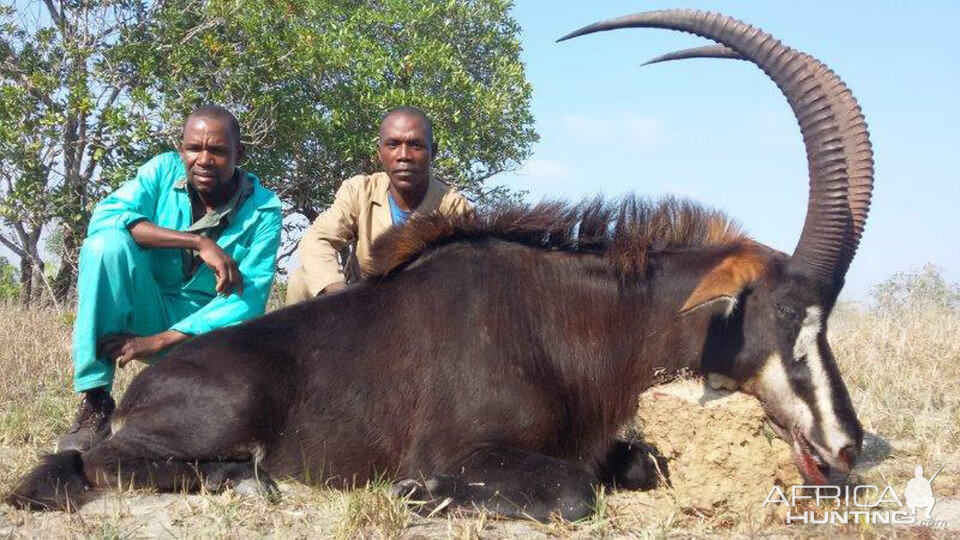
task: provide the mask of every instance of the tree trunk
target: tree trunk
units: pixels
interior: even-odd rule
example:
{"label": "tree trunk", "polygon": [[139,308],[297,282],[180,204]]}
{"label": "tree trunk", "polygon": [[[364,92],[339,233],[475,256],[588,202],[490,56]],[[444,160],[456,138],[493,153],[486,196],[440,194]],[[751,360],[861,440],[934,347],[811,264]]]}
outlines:
{"label": "tree trunk", "polygon": [[20,272],[19,283],[20,287],[19,294],[19,305],[26,306],[32,303],[33,298],[33,264],[27,257],[20,257]]}
{"label": "tree trunk", "polygon": [[[71,290],[76,285],[79,250],[89,221],[89,214],[86,210],[87,194],[86,182],[81,173],[81,168],[86,147],[87,115],[84,111],[76,110],[65,117],[62,143],[64,183],[68,196],[65,202],[60,226],[63,239],[60,268],[51,285],[55,299],[61,301],[67,299]],[[69,69],[72,74],[78,75],[86,73],[89,55],[77,54],[70,63]],[[69,27],[64,30],[64,42],[77,36],[71,35],[78,29]]]}
{"label": "tree trunk", "polygon": [[[58,301],[66,300],[69,296],[71,291],[76,285],[77,277],[79,250],[82,243],[82,233],[78,232],[77,227],[62,226],[61,233],[62,233],[63,251],[60,255],[61,265],[51,285],[55,296]],[[86,228],[84,224],[82,230]]]}

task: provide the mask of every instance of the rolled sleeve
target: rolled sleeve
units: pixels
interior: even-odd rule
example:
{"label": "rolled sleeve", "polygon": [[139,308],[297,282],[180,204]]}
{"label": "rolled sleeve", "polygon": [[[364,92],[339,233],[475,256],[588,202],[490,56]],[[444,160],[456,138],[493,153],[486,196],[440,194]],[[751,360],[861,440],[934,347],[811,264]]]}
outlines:
{"label": "rolled sleeve", "polygon": [[331,206],[321,214],[307,230],[301,240],[297,251],[305,284],[312,297],[329,285],[336,282],[345,282],[346,278],[339,260],[339,252],[355,238],[357,230],[359,190],[355,179],[349,179],[341,185]]}
{"label": "rolled sleeve", "polygon": [[264,314],[276,271],[277,253],[279,249],[282,220],[279,210],[264,210],[263,223],[259,225],[249,249],[239,257],[235,251],[235,258],[244,281],[244,289],[242,293],[216,297],[199,310],[173,325],[170,329],[187,334],[198,335],[219,328],[239,323]]}
{"label": "rolled sleeve", "polygon": [[165,176],[176,173],[179,168],[179,156],[174,153],[167,153],[156,157],[140,167],[135,177],[124,184],[100,202],[94,209],[88,229],[88,235],[107,229],[127,229],[136,222],[143,220],[154,221],[158,203],[160,185]]}

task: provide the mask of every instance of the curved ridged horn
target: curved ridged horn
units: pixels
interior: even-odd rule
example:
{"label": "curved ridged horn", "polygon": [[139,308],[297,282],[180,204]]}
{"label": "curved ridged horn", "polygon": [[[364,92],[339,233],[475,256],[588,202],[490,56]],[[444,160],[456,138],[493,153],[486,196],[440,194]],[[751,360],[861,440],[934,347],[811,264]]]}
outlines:
{"label": "curved ridged horn", "polygon": [[676,51],[664,54],[651,59],[643,63],[644,66],[663,62],[686,59],[697,58],[722,58],[744,60],[748,60],[735,51],[723,45],[709,45]]}
{"label": "curved ridged horn", "polygon": [[719,42],[759,67],[775,82],[787,99],[799,123],[807,154],[810,183],[810,192],[806,217],[802,233],[789,264],[791,270],[808,276],[829,287],[832,293],[838,292],[861,237],[869,208],[873,182],[873,156],[865,121],[857,102],[839,77],[814,58],[783,45],[769,34],[735,19],[715,13],[686,10],[668,10],[635,14],[589,25],[563,37],[559,41],[591,33],[629,27],[652,27],[684,31]]}

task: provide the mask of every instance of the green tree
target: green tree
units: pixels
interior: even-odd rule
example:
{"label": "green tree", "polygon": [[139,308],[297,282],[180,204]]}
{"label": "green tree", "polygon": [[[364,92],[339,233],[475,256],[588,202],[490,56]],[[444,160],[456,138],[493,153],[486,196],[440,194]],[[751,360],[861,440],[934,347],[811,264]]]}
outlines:
{"label": "green tree", "polygon": [[[131,165],[149,149],[155,120],[133,90],[139,85],[133,73],[125,71],[117,59],[118,51],[141,39],[154,10],[162,8],[163,2],[146,3],[128,0],[45,0],[41,2],[26,1],[0,6],[0,223],[0,242],[20,257],[21,301],[28,302],[39,297],[41,285],[62,298],[75,278],[77,254],[93,204],[105,193],[106,179],[127,174]],[[51,285],[43,274],[43,262],[39,245],[43,230],[54,222],[60,223],[61,267]]]}
{"label": "green tree", "polygon": [[[339,182],[352,175],[377,170],[376,137],[380,114],[396,105],[420,105],[434,119],[440,150],[436,160],[436,174],[480,202],[508,195],[503,190],[487,188],[484,181],[523,162],[537,138],[529,108],[531,92],[520,58],[519,27],[509,14],[509,0],[220,0],[45,0],[20,2],[0,9],[0,241],[21,258],[21,282],[28,284],[26,300],[35,297],[40,284],[62,296],[76,277],[75,259],[94,203],[107,191],[129,177],[135,165],[175,143],[184,113],[203,102],[219,102],[237,113],[244,127],[249,169],[266,179],[291,211],[312,220],[331,201]],[[55,222],[61,262],[52,286],[43,280],[40,237]]]}
{"label": "green tree", "polygon": [[15,267],[4,257],[0,257],[0,301],[11,301],[19,298],[19,290],[18,281],[16,275],[17,273]]}
{"label": "green tree", "polygon": [[[290,210],[311,220],[330,202],[342,179],[379,168],[376,153],[377,125],[384,110],[399,105],[418,105],[432,117],[440,146],[435,165],[436,175],[480,202],[505,196],[505,191],[484,186],[487,178],[520,165],[537,139],[529,109],[531,93],[520,58],[519,27],[509,14],[511,2],[502,0],[389,0],[367,1],[323,0],[286,1],[250,0],[241,2],[171,2],[159,12],[150,38],[140,50],[130,49],[130,64],[143,80],[153,80],[148,91],[174,127],[173,118],[204,100],[222,103],[238,113],[246,131],[249,168],[264,177]],[[149,43],[166,44],[158,49]]]}

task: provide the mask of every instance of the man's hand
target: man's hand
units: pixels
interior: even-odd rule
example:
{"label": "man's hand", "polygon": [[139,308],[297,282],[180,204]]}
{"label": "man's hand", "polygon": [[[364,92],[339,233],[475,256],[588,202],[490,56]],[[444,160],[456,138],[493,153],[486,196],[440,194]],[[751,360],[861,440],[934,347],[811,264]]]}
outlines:
{"label": "man's hand", "polygon": [[320,291],[320,295],[327,295],[337,293],[346,289],[346,283],[339,281],[332,283]]}
{"label": "man's hand", "polygon": [[238,295],[243,293],[243,278],[239,270],[237,262],[225,252],[214,241],[205,237],[201,237],[198,249],[198,255],[205,264],[211,268],[217,278],[216,289],[217,293],[225,295],[235,291]]}
{"label": "man's hand", "polygon": [[98,356],[116,361],[118,366],[122,368],[130,361],[136,359],[146,359],[190,337],[189,335],[173,330],[169,330],[148,336],[138,336],[131,334],[110,334],[101,339],[98,345]]}

